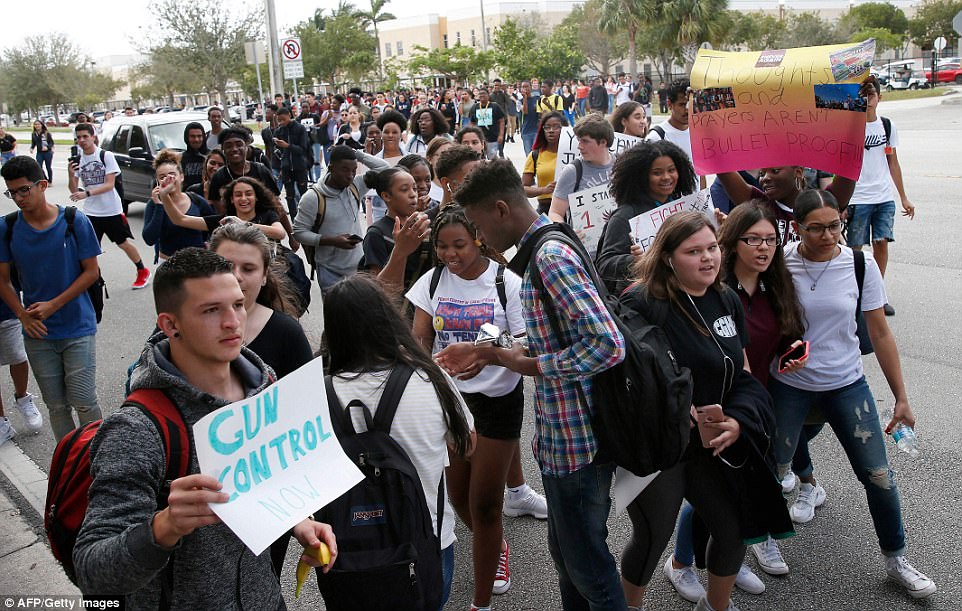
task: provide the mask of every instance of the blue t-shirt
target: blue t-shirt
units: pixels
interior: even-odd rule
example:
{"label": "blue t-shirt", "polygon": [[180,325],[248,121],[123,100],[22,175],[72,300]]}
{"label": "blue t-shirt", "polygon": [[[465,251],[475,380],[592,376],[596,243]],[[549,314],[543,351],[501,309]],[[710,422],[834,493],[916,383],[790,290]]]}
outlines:
{"label": "blue t-shirt", "polygon": [[[78,209],[73,225],[74,237],[68,237],[64,206],[58,206],[57,220],[48,228],[38,231],[25,221],[21,211],[14,226],[10,245],[6,239],[0,239],[0,262],[16,262],[23,291],[23,305],[28,308],[33,303],[52,300],[66,290],[82,272],[81,260],[100,255],[102,251],[91,224],[85,215]],[[96,334],[96,317],[88,293],[84,290],[79,296],[68,303],[44,322],[48,332],[45,338],[52,340],[76,338]],[[5,236],[7,231],[5,219],[0,218],[0,236]]]}
{"label": "blue t-shirt", "polygon": [[538,125],[540,120],[540,116],[537,111],[537,106],[538,96],[529,96],[527,100],[527,106],[522,108],[522,119],[521,130],[522,134],[536,134],[538,131]]}

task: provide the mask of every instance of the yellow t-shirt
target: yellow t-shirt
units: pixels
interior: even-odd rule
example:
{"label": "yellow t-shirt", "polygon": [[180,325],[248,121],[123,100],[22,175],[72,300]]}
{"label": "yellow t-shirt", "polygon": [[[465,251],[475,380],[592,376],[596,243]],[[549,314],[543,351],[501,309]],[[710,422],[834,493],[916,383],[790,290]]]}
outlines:
{"label": "yellow t-shirt", "polygon": [[[522,172],[535,174],[535,184],[543,187],[555,180],[555,173],[557,153],[544,149],[539,152],[537,163],[537,172],[535,172],[535,167],[532,155],[534,153],[528,155]],[[538,198],[538,202],[550,202],[552,195],[549,193]]]}

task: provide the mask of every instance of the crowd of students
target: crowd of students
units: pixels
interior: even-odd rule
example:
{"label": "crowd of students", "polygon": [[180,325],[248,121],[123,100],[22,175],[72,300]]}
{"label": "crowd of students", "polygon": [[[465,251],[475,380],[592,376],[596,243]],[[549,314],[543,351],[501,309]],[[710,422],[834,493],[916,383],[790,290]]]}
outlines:
{"label": "crowd of students", "polygon": [[[897,191],[906,215],[914,214],[898,170],[896,132],[877,115],[879,84],[870,78],[862,87],[867,103],[866,167],[859,182],[838,177],[809,189],[803,167],[786,166],[720,174],[716,181],[733,204],[713,220],[694,212],[669,216],[645,254],[631,239],[629,219],[706,186],[691,164],[688,81],[675,81],[658,91],[669,119],[650,128],[651,82],[636,87],[623,74],[604,99],[583,84],[528,81],[412,96],[306,95],[299,105],[279,97],[262,135],[269,154],[261,158],[247,129],[222,126],[214,108],[209,133],[197,122],[184,129],[185,153],[163,150],[154,158],[155,184],[142,235],[164,261],[153,274],[157,326],[130,372],[130,389],[160,389],[169,395],[189,426],[216,408],[254,394],[311,360],[315,354],[297,320],[305,310],[292,280],[291,254],[303,247],[323,297],[326,362],[341,404],[378,405],[394,368],[413,368],[390,432],[417,468],[443,560],[443,609],[454,576],[454,515],[472,532],[473,610],[484,611],[511,587],[510,552],[501,515],[544,518],[564,609],[639,609],[670,536],[677,530],[676,546],[662,570],[675,589],[701,611],[734,609],[732,588],[760,594],[765,585],[743,562],[749,548],[769,575],[789,573],[776,542],[794,535],[793,523],[810,522],[828,493],[816,482],[808,442],[826,422],[833,428],[866,495],[887,573],[915,598],[930,596],[937,586],[907,562],[898,489],[887,461],[882,426],[864,375],[855,312],[861,312],[896,405],[886,429],[915,423],[902,376],[882,279]],[[289,536],[255,558],[207,506],[225,500],[217,479],[201,474],[194,456],[187,476],[165,483],[165,448],[141,410],[112,409],[92,444],[90,506],[73,553],[79,586],[88,595],[125,595],[134,607],[223,608],[224,586],[238,608],[284,609],[279,583]],[[129,227],[93,197],[115,194],[116,161],[96,147],[93,127],[82,123],[76,130],[83,154],[69,171],[71,200],[87,204],[83,212],[48,201],[49,177],[30,156],[8,156],[0,172],[19,211],[0,224],[1,361],[12,367],[18,407],[30,431],[39,430],[43,419],[26,390],[28,358],[57,439],[101,416],[95,384],[97,313],[88,288],[96,285],[102,235],[136,254]],[[682,461],[659,475],[627,508],[633,532],[618,564],[606,541],[615,465],[608,461],[593,429],[593,376],[623,361],[627,344],[602,296],[608,294],[662,328],[679,364],[692,370],[692,437]],[[570,221],[569,196],[606,183],[617,204],[590,259],[557,236]],[[531,448],[541,472],[544,497],[526,483],[521,466],[526,377],[533,378],[535,435]],[[337,566],[337,531],[308,517],[290,532],[305,549],[327,543]],[[554,176],[561,129],[573,126],[579,157]],[[521,171],[502,156],[504,143],[520,131],[526,158]],[[473,341],[484,323],[503,330],[511,347]],[[617,132],[640,140],[616,157],[609,150]],[[707,432],[694,424],[706,405],[721,414]],[[15,433],[0,407],[0,444]],[[805,344],[807,352],[781,362],[778,357]],[[844,214],[849,213],[848,246],[841,237]],[[707,567],[707,589],[692,567]],[[852,249],[871,242],[876,256]],[[815,407],[824,420],[810,422]]]}

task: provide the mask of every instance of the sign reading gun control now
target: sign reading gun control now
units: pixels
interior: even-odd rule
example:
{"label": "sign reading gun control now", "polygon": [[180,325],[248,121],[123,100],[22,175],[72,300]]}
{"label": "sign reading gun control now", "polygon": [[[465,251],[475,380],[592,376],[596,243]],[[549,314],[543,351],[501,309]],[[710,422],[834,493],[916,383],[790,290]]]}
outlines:
{"label": "sign reading gun control now", "polygon": [[259,554],[280,536],[309,515],[343,494],[363,478],[362,473],[344,453],[332,430],[324,383],[322,358],[315,359],[253,397],[223,407],[207,415],[194,425],[193,431],[201,472],[217,478],[230,498],[227,503],[212,503],[210,507],[253,553]]}
{"label": "sign reading gun control now", "polygon": [[874,39],[855,45],[836,45],[755,52],[725,52],[700,49],[691,73],[690,125],[693,160],[697,173],[703,175],[752,168],[792,165],[811,167],[857,180],[860,174],[864,150],[865,100],[859,96],[859,84],[868,76],[875,50]]}

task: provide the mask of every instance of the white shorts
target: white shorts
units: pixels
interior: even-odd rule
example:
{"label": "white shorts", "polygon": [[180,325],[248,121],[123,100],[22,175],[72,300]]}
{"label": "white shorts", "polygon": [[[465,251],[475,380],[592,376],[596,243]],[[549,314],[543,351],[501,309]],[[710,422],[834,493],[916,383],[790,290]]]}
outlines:
{"label": "white shorts", "polygon": [[27,358],[24,346],[22,325],[18,319],[15,318],[10,320],[0,321],[0,366],[9,365],[13,365],[25,362]]}

